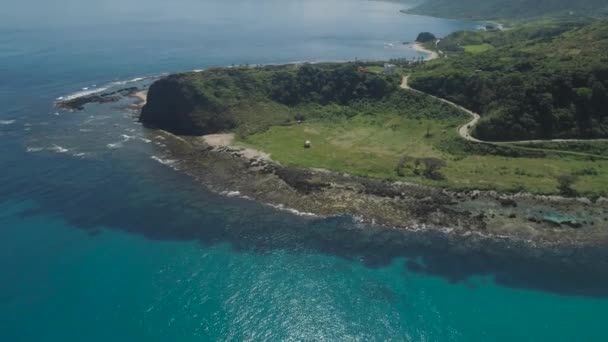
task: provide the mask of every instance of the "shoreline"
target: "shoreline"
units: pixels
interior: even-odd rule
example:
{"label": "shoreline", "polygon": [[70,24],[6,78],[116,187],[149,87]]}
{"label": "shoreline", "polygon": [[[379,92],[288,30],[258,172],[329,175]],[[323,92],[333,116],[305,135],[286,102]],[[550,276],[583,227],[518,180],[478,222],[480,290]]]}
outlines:
{"label": "shoreline", "polygon": [[[331,172],[326,170],[302,169],[283,166],[268,159],[248,157],[238,145],[208,145],[202,137],[175,136],[169,133],[176,139],[167,139],[170,158],[178,161],[179,171],[185,173],[207,189],[222,196],[240,198],[308,219],[329,220],[344,218],[357,230],[367,231],[373,235],[380,231],[395,237],[399,236],[399,242],[386,240],[388,244],[404,244],[403,248],[423,248],[438,249],[451,255],[482,255],[499,262],[509,263],[514,261],[537,264],[562,271],[596,274],[608,268],[608,198],[593,202],[586,199],[536,195],[527,193],[505,194],[492,191],[472,191],[456,192],[413,184],[385,181]],[[564,221],[560,224],[547,218],[562,212]],[[575,216],[586,220],[581,222],[567,218]]]}
{"label": "shoreline", "polygon": [[[397,229],[450,230],[463,235],[523,241],[535,246],[550,246],[563,243],[580,247],[608,242],[608,213],[605,209],[608,199],[599,199],[594,203],[584,198],[571,198],[523,193],[515,194],[476,190],[459,192],[400,182],[392,182],[336,173],[324,170],[293,168],[276,163],[266,153],[234,145],[230,139],[208,145],[209,136],[201,138],[179,136],[182,146],[175,150],[172,157],[185,163],[190,174],[218,192],[231,191],[250,199],[276,207],[290,208],[298,212],[312,213],[323,217],[347,215],[360,218],[362,222],[381,225]],[[221,174],[213,175],[213,169],[221,169]],[[184,155],[183,149],[190,151]]]}
{"label": "shoreline", "polygon": [[[275,162],[268,153],[234,144],[234,133],[213,134],[201,136],[179,136],[168,133],[175,138],[175,144],[169,146],[172,157],[185,165],[187,173],[217,193],[250,199],[278,209],[322,217],[350,215],[365,223],[376,224],[400,230],[419,231],[447,231],[463,236],[523,242],[533,248],[550,248],[560,244],[578,248],[595,245],[608,246],[608,198],[598,198],[594,202],[586,198],[567,198],[555,195],[541,195],[529,193],[512,194],[478,190],[456,191],[403,182],[382,180],[336,173],[328,170],[288,167]],[[138,106],[143,106],[145,91],[130,95],[139,101]]]}
{"label": "shoreline", "polygon": [[427,54],[427,57],[423,60],[427,61],[430,61],[439,58],[439,54],[435,51],[425,48],[421,43],[415,42],[412,45],[412,47],[415,51]]}

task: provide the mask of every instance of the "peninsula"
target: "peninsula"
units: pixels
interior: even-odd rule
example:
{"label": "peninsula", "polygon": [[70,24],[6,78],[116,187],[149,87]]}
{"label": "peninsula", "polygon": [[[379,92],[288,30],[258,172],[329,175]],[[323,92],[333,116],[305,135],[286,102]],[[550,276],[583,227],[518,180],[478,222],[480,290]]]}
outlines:
{"label": "peninsula", "polygon": [[[295,65],[219,68],[167,76],[151,84],[140,118],[147,127],[165,130],[180,137],[171,148],[174,156],[183,162],[185,171],[216,191],[251,198],[276,207],[323,216],[350,215],[364,221],[410,231],[441,232],[459,238],[466,248],[485,250],[491,240],[494,253],[512,253],[514,245],[521,246],[521,253],[558,254],[585,246],[586,250],[596,252],[608,243],[608,148],[603,130],[590,133],[582,121],[574,119],[572,126],[554,125],[550,134],[544,130],[530,130],[537,114],[531,114],[527,131],[509,132],[488,129],[489,124],[497,126],[510,114],[499,109],[509,97],[487,95],[494,83],[483,76],[488,72],[497,72],[491,63],[499,62],[504,70],[517,67],[503,80],[496,74],[499,90],[516,77],[524,78],[551,67],[553,72],[568,78],[570,43],[593,38],[593,43],[578,48],[577,55],[600,61],[608,25],[602,21],[551,32],[541,41],[520,39],[520,31],[492,32],[496,40],[492,48],[461,52],[459,56],[427,62],[392,61],[395,67],[374,63],[301,64]],[[567,98],[551,95],[551,112],[560,119],[587,114],[591,121],[596,119],[595,105],[601,89],[608,80],[600,64],[589,63],[589,70],[579,68],[573,72],[594,74],[593,89],[588,97],[571,97],[580,108],[568,113]],[[535,60],[533,53],[557,46],[564,47],[547,60]],[[509,59],[521,46],[526,46],[531,62]],[[517,37],[520,43],[499,45],[510,37]],[[582,96],[585,90],[577,88],[570,91]],[[472,85],[485,80],[486,88]],[[461,77],[459,85],[446,84]],[[456,35],[446,40],[453,43]],[[540,46],[536,51],[529,45]]]}

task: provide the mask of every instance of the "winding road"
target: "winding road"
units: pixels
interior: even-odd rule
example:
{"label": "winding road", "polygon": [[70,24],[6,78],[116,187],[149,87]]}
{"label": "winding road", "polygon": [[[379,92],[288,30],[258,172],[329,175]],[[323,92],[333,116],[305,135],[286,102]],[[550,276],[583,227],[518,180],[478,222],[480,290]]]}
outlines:
{"label": "winding road", "polygon": [[[470,121],[458,128],[459,135],[464,139],[471,142],[495,145],[533,144],[537,143],[558,142],[608,142],[608,139],[560,139],[538,140],[500,141],[502,142],[480,140],[472,136],[471,132],[480,119],[480,115],[457,104],[448,100],[420,91],[411,87],[408,83],[409,75],[402,78],[401,88],[403,89],[426,95],[445,103],[469,114],[472,118]],[[568,151],[554,150],[550,150],[569,154],[584,155],[591,155],[606,158],[606,156]]]}

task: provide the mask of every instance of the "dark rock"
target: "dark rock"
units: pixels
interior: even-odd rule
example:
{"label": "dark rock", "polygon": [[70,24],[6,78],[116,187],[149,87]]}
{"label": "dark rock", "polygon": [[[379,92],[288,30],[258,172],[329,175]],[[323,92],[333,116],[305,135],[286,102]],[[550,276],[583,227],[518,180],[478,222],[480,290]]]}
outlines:
{"label": "dark rock", "polygon": [[500,204],[504,207],[517,207],[517,203],[514,199],[508,198],[503,198],[499,199]]}
{"label": "dark rock", "polygon": [[64,100],[58,101],[56,105],[61,108],[72,110],[83,110],[85,105],[89,103],[105,103],[116,102],[120,100],[123,96],[127,96],[131,95],[139,89],[136,87],[128,87],[111,92],[107,93],[99,93],[83,96],[68,100]]}
{"label": "dark rock", "polygon": [[188,83],[185,75],[172,75],[155,82],[150,86],[146,104],[142,109],[140,120],[145,126],[160,128],[176,134],[185,135],[201,135],[230,130],[236,126],[235,119],[232,113],[221,104],[215,102],[211,99],[206,98],[196,89],[192,83]]}
{"label": "dark rock", "polygon": [[582,224],[578,222],[573,220],[568,220],[570,221],[564,221],[563,224],[575,229],[581,228],[583,226]]}

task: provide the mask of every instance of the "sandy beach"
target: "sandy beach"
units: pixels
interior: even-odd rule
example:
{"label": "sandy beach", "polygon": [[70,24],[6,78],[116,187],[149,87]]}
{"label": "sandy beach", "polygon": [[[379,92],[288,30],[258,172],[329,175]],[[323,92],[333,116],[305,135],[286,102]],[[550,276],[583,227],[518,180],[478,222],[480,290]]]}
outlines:
{"label": "sandy beach", "polygon": [[425,59],[426,60],[431,60],[439,58],[439,56],[437,52],[430,50],[426,48],[421,44],[417,42],[413,44],[412,45],[413,49],[419,52],[420,52],[424,53],[428,55]]}

